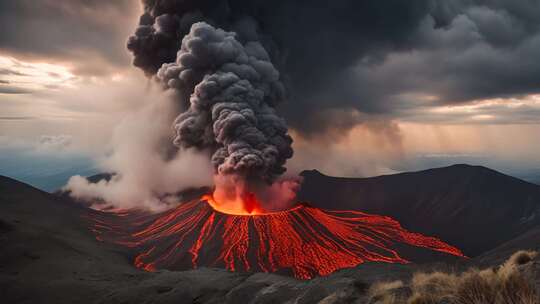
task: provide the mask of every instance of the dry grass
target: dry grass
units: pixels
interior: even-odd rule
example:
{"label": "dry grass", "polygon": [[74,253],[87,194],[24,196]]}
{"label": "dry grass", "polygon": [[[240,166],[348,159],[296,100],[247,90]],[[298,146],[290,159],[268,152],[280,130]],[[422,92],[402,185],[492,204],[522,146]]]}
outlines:
{"label": "dry grass", "polygon": [[399,303],[405,299],[409,295],[403,295],[398,292],[404,288],[405,288],[403,282],[398,280],[399,281],[387,282],[382,282],[374,284],[371,286],[368,292],[371,298],[370,303],[384,304],[388,304]]}
{"label": "dry grass", "polygon": [[370,298],[369,303],[376,304],[399,304],[404,303],[413,304],[540,304],[540,298],[534,284],[531,269],[533,259],[537,256],[537,252],[531,251],[519,251],[514,254],[502,265],[496,269],[471,269],[461,274],[456,274],[440,272],[424,273],[416,273],[407,287],[400,281],[388,283],[377,283],[369,289]]}

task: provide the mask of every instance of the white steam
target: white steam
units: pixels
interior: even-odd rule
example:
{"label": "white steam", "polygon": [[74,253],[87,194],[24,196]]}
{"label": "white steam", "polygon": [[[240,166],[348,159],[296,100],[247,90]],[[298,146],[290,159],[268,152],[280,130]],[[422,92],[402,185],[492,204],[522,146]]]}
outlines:
{"label": "white steam", "polygon": [[155,211],[164,210],[177,201],[176,193],[188,188],[208,186],[212,184],[212,166],[209,160],[209,155],[203,151],[194,151],[189,149],[179,150],[170,145],[172,134],[171,124],[178,112],[171,98],[163,93],[159,95],[148,96],[150,100],[149,104],[138,111],[126,117],[116,128],[112,137],[112,153],[100,161],[100,166],[104,172],[110,172],[115,174],[110,181],[102,180],[97,183],[91,183],[86,178],[79,176],[73,176],[63,190],[71,191],[70,195],[76,198],[95,202],[94,207],[99,208],[116,208],[120,209],[133,208],[139,208]]}

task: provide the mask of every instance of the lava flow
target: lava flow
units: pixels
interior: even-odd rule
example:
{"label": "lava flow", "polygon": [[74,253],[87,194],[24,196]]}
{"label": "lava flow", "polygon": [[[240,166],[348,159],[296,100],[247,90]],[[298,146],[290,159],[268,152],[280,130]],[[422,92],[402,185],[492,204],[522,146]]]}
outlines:
{"label": "lava flow", "polygon": [[252,201],[252,209],[242,214],[228,214],[215,209],[218,205],[209,195],[199,199],[184,203],[173,209],[157,215],[138,213],[122,213],[118,215],[101,213],[92,218],[94,222],[93,229],[99,240],[112,242],[133,248],[137,253],[134,260],[135,266],[150,271],[157,269],[182,270],[200,267],[219,267],[234,271],[258,271],[288,274],[300,279],[309,279],[315,276],[324,276],[340,269],[352,267],[371,261],[393,263],[409,263],[397,252],[396,245],[418,247],[461,257],[465,256],[460,250],[436,238],[406,231],[397,221],[385,216],[372,215],[356,211],[330,211],[303,205],[285,211],[261,213],[256,201]]}

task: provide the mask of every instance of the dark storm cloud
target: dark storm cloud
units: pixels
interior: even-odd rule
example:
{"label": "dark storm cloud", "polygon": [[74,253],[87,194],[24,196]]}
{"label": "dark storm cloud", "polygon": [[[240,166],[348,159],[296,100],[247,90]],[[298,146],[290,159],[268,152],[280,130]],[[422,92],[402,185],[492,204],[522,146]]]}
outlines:
{"label": "dark storm cloud", "polygon": [[[347,104],[363,112],[384,114],[406,119],[415,111],[424,111],[426,107],[450,104],[464,104],[479,100],[503,97],[522,97],[540,92],[540,61],[536,60],[540,52],[540,2],[526,1],[436,1],[431,11],[409,37],[410,49],[405,51],[395,51],[388,53],[384,60],[372,65],[361,62],[353,68],[343,72],[338,80],[343,96],[349,96]],[[534,111],[529,115],[523,115],[503,107],[483,108],[485,115],[493,115],[498,118],[486,122],[507,123],[526,123],[539,120],[534,118]],[[427,116],[421,116],[431,121],[448,121],[440,116],[432,120]],[[344,104],[342,100],[335,100],[337,104]],[[455,116],[456,121],[466,116]]]}
{"label": "dark storm cloud", "polygon": [[[336,107],[355,109],[365,113],[378,114],[407,119],[411,113],[425,111],[425,107],[456,104],[465,104],[478,100],[511,97],[522,98],[529,94],[540,93],[540,63],[537,59],[540,52],[540,1],[514,1],[434,1],[431,10],[408,37],[408,48],[396,49],[385,53],[380,61],[371,62],[369,53],[365,56],[360,56],[356,65],[341,70],[330,78],[324,88],[315,90],[320,98],[324,97]],[[495,117],[482,123],[538,123],[538,111],[511,109],[501,106],[482,109],[483,114]],[[329,121],[324,125],[339,124],[348,119],[352,123],[351,114],[340,119],[319,113],[315,116],[323,117],[314,122]],[[448,121],[445,117],[432,114],[432,118],[422,114],[423,119],[431,121]],[[466,115],[454,115],[454,122],[470,122]],[[320,106],[316,98],[311,100]]]}
{"label": "dark storm cloud", "polygon": [[[0,50],[18,56],[24,56],[53,59],[73,62],[76,69],[80,69],[81,73],[99,74],[113,66],[125,65],[129,63],[129,57],[125,49],[125,41],[134,16],[138,10],[138,1],[124,0],[109,1],[105,0],[73,0],[67,1],[45,0],[1,0],[0,5],[0,26],[2,30],[0,37]],[[98,67],[95,62],[101,63]]]}
{"label": "dark storm cloud", "polygon": [[425,69],[436,75],[433,82],[438,88],[438,92],[443,102],[461,102],[469,100],[534,93],[540,92],[540,62],[536,59],[540,51],[540,2],[524,0],[510,1],[489,0],[483,1],[477,0],[463,6],[459,12],[450,18],[452,20],[443,28],[434,28],[427,19],[420,28],[418,38],[418,49],[433,60],[425,60]]}
{"label": "dark storm cloud", "polygon": [[[466,1],[460,2],[443,2],[455,4],[450,8],[437,8],[423,20],[415,33],[409,37],[413,47],[409,52],[393,52],[380,64],[373,66],[357,65],[347,79],[358,84],[359,100],[366,99],[371,100],[376,112],[389,113],[401,118],[407,118],[415,111],[424,111],[426,106],[465,104],[473,101],[496,98],[522,97],[540,92],[540,61],[536,60],[540,52],[540,2],[522,1],[505,2],[501,1]],[[486,115],[493,115],[498,118],[487,122],[508,123],[527,123],[535,120],[533,115],[524,115],[502,108],[484,109]],[[366,107],[360,103],[358,108],[365,111]],[[427,116],[421,116],[431,121]]]}

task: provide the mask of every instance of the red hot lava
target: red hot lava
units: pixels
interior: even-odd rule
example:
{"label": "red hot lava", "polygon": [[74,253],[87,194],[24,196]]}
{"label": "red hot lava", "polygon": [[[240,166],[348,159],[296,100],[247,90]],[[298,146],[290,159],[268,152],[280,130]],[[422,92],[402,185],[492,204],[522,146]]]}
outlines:
{"label": "red hot lava", "polygon": [[201,199],[201,201],[205,201],[212,206],[211,207],[217,211],[228,214],[233,215],[260,215],[268,213],[262,206],[254,193],[250,192],[244,192],[240,197],[235,200],[218,201],[215,200],[212,195],[204,195]]}
{"label": "red hot lava", "polygon": [[461,257],[465,256],[460,250],[436,238],[407,231],[396,221],[389,217],[369,214],[356,211],[330,211],[303,205],[284,211],[264,213],[254,196],[249,196],[243,212],[228,213],[209,195],[200,199],[184,203],[173,209],[157,215],[137,213],[115,215],[102,213],[94,218],[94,228],[98,239],[117,243],[136,249],[135,266],[150,271],[157,269],[180,270],[201,267],[221,267],[233,271],[251,271],[274,272],[292,275],[297,278],[304,279],[327,275],[337,270],[356,266],[365,262],[408,263],[398,252],[395,245],[403,247],[413,246]]}

